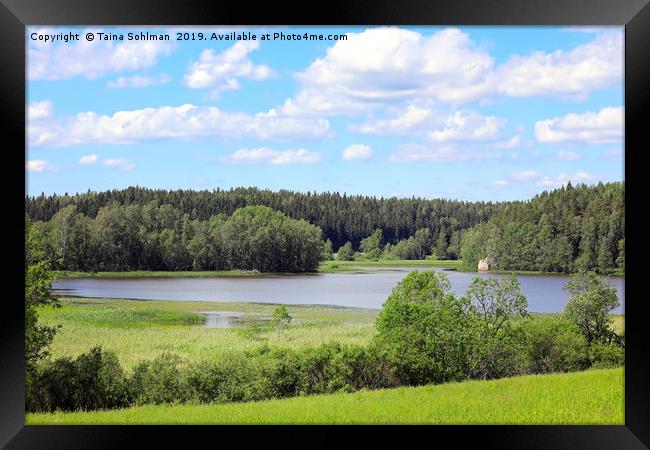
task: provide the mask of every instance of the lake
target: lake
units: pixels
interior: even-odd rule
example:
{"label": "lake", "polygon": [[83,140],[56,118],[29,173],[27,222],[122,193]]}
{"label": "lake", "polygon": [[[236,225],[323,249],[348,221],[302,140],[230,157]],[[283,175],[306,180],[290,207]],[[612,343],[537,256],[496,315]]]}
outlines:
{"label": "lake", "polygon": [[[58,280],[52,285],[58,294],[84,297],[190,301],[251,302],[295,304],[313,304],[368,308],[380,308],[396,284],[411,270],[428,270],[422,267],[401,267],[397,268],[383,268],[372,273],[340,273],[235,277],[189,278],[133,278],[111,279],[87,278]],[[562,275],[518,275],[522,292],[527,298],[529,312],[553,312],[562,311],[569,296],[561,289],[569,277]],[[453,294],[463,295],[474,277],[502,277],[495,274],[471,273],[442,269],[434,269],[446,273],[451,283]],[[624,277],[611,277],[612,284],[617,290],[621,306],[612,312],[623,313]]]}

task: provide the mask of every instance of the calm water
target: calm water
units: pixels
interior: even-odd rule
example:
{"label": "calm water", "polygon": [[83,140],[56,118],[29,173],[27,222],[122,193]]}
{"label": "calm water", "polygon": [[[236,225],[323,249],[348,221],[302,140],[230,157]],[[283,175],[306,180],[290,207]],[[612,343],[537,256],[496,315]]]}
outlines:
{"label": "calm water", "polygon": [[[249,277],[184,278],[90,279],[66,279],[55,282],[54,287],[60,294],[87,297],[172,300],[185,301],[242,301],[293,304],[316,304],[371,308],[380,308],[392,289],[412,268],[386,269],[373,273],[356,274],[350,273]],[[555,312],[564,309],[568,296],[562,289],[567,280],[568,276],[518,275],[522,292],[528,300],[528,310],[535,312]],[[474,277],[500,277],[500,275],[459,272],[441,269],[435,269],[444,271],[450,280],[453,293],[463,295]],[[612,277],[611,281],[617,290],[619,299],[623,305],[624,277]],[[623,313],[623,306],[613,312]]]}

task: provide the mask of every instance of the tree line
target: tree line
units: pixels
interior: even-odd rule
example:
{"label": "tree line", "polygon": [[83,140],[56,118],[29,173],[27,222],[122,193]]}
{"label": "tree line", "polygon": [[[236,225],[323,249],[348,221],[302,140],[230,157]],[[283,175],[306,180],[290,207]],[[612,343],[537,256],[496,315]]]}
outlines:
{"label": "tree line", "polygon": [[33,222],[43,237],[44,254],[56,269],[76,271],[185,270],[256,270],[262,272],[311,272],[317,270],[323,250],[322,231],[304,220],[294,220],[280,212],[264,206],[249,206],[237,209],[229,216],[218,214],[205,220],[191,219],[189,214],[166,204],[159,206],[153,201],[143,205],[135,204],[125,205],[111,204],[100,208],[94,218],[89,217],[72,204],[57,211],[49,222]]}
{"label": "tree line", "polygon": [[491,264],[490,269],[511,270],[522,270],[571,273],[582,270],[590,270],[602,273],[610,273],[617,270],[624,270],[625,254],[625,230],[624,183],[616,182],[592,186],[582,185],[573,186],[569,183],[560,189],[543,193],[526,202],[508,202],[485,222],[465,231],[462,236],[461,257],[466,265],[475,268],[479,260],[487,258]]}
{"label": "tree line", "polygon": [[276,192],[254,188],[217,189],[210,191],[148,189],[140,187],[131,187],[124,189],[74,194],[26,197],[26,212],[33,221],[50,221],[59,210],[71,205],[89,218],[96,218],[101,208],[113,204],[125,206],[134,205],[144,206],[153,203],[157,206],[168,205],[187,215],[190,220],[206,221],[217,215],[231,216],[235,210],[245,206],[258,205],[266,206],[281,212],[294,219],[303,219],[322,229],[324,240],[331,240],[334,252],[349,241],[356,252],[362,240],[378,229],[382,229],[382,242],[395,244],[414,235],[419,229],[426,228],[435,237],[444,234],[449,241],[453,235],[486,221],[502,206],[491,202],[468,202],[442,199],[402,198],[379,198],[367,196],[351,196],[337,192],[305,193],[282,190]]}
{"label": "tree line", "polygon": [[[302,193],[241,188],[226,191],[154,190],[137,187],[96,193],[26,197],[26,211],[30,218],[43,226],[49,243],[50,256],[67,270],[208,270],[234,268],[250,268],[262,271],[290,271],[303,266],[316,269],[316,247],[322,246],[321,259],[353,260],[358,259],[462,259],[465,266],[475,270],[480,259],[487,259],[491,269],[571,273],[580,270],[590,270],[602,273],[624,270],[625,250],[624,214],[624,182],[593,185],[567,185],[551,192],[543,192],[530,200],[495,203],[441,200],[382,198],[341,195],[337,193]],[[234,215],[237,210],[254,205],[276,211],[288,219],[282,224],[300,228],[302,235],[293,228],[289,236],[300,235],[308,241],[298,250],[297,243],[283,231],[277,216],[265,230],[237,235],[239,226],[256,227],[256,223]],[[321,230],[324,242],[316,243],[317,228]],[[308,233],[307,222],[315,227]],[[290,220],[303,221],[300,227]]]}

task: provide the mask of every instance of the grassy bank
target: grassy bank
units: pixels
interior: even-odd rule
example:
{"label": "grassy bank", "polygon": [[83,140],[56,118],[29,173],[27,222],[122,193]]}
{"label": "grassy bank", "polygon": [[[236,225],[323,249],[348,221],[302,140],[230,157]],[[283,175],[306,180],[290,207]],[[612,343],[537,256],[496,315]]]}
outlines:
{"label": "grassy bank", "polygon": [[488,381],[472,381],[431,386],[390,389],[344,394],[325,395],[246,403],[213,405],[147,406],[108,411],[42,414],[27,414],[26,421],[27,425],[46,424],[247,424],[258,423],[281,424],[624,424],[624,396],[623,369],[608,369],[562,374],[524,376]]}
{"label": "grassy bank", "polygon": [[[319,345],[325,342],[335,341],[346,344],[367,344],[375,332],[373,325],[379,310],[313,305],[288,305],[288,311],[295,321],[280,333],[267,323],[276,305],[261,303],[227,302],[143,301],[133,300],[76,298],[61,298],[61,308],[46,307],[40,310],[40,320],[49,325],[61,325],[51,347],[53,357],[78,355],[97,345],[116,352],[124,369],[130,369],[142,359],[151,359],[165,352],[176,353],[187,361],[193,361],[214,358],[226,352],[251,350],[265,344],[296,348]],[[203,328],[205,316],[196,311],[239,312],[242,328]],[[613,315],[615,331],[620,333],[624,328],[624,315]]]}
{"label": "grassy bank", "polygon": [[[223,271],[160,271],[94,272],[64,271],[59,273],[61,278],[185,278],[232,277],[286,276],[292,274],[262,273],[258,271],[227,270]],[[461,267],[461,262],[454,260],[380,260],[376,261],[323,261],[320,265],[317,273],[346,272],[358,272],[362,273],[373,272],[372,268],[385,267],[424,267],[453,268],[457,269]]]}
{"label": "grassy bank", "polygon": [[[451,269],[466,272],[477,272],[475,268],[466,266],[460,260],[386,260],[368,261],[360,260],[358,261],[325,261],[321,262],[317,272],[301,273],[303,275],[316,275],[320,273],[370,273],[387,268],[401,268],[407,267],[440,268]],[[288,276],[292,273],[264,273],[257,271],[223,270],[221,271],[161,271],[91,272],[67,271],[59,272],[60,278],[198,278],[223,277],[265,277]],[[505,271],[491,270],[483,273],[499,274],[536,275],[567,275],[562,273],[534,271]],[[624,272],[616,271],[610,276],[625,276]]]}
{"label": "grassy bank", "polygon": [[379,310],[309,305],[288,306],[289,313],[294,319],[293,323],[279,334],[273,326],[264,326],[236,328],[202,328],[204,316],[195,311],[241,312],[242,321],[257,324],[271,317],[276,305],[259,303],[155,301],[73,298],[61,298],[61,308],[45,307],[39,313],[39,320],[48,325],[62,325],[55,337],[51,347],[53,357],[79,355],[95,345],[102,345],[104,349],[115,351],[125,369],[130,369],[142,359],[151,359],[165,352],[175,353],[188,361],[210,359],[226,352],[250,350],[264,344],[289,347],[316,346],[324,342],[335,341],[343,343],[368,343],[374,332],[373,323]]}

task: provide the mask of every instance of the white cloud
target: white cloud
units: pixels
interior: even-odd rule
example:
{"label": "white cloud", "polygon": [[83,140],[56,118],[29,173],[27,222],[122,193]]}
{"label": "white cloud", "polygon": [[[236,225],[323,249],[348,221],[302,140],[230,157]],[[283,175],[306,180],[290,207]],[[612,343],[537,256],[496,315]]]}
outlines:
{"label": "white cloud", "polygon": [[172,78],[166,74],[161,74],[156,77],[137,75],[126,77],[119,77],[115,80],[110,81],[106,84],[110,88],[141,88],[168,83]]}
{"label": "white cloud", "polygon": [[85,165],[94,164],[98,161],[98,155],[94,154],[89,154],[91,155],[86,155],[82,156],[79,160],[79,164]]}
{"label": "white cloud", "polygon": [[51,117],[53,109],[53,103],[47,99],[43,101],[33,102],[28,105],[28,110],[27,114],[29,120],[33,120],[46,119]]}
{"label": "white cloud", "polygon": [[504,149],[514,149],[524,147],[531,147],[532,143],[528,141],[524,141],[524,140],[520,134],[516,134],[509,139],[501,141],[496,142],[492,145],[497,148]]}
{"label": "white cloud", "polygon": [[48,161],[42,160],[30,160],[26,162],[25,168],[27,172],[33,172],[57,171],[59,167],[48,164]]}
{"label": "white cloud", "polygon": [[102,164],[108,166],[117,168],[125,171],[129,171],[135,168],[135,164],[129,160],[125,158],[108,158],[110,159],[105,159],[101,161]]}
{"label": "white cloud", "polygon": [[385,119],[375,119],[369,120],[359,125],[354,125],[350,126],[351,130],[366,134],[373,134],[384,135],[388,134],[395,135],[409,134],[415,132],[420,132],[424,129],[429,128],[428,126],[435,117],[435,115],[431,109],[419,107],[415,105],[410,105],[398,111],[393,118]]}
{"label": "white cloud", "polygon": [[558,151],[557,155],[560,159],[568,161],[574,161],[582,159],[582,155],[579,154],[579,153],[568,151],[563,150],[559,152]]}
{"label": "white cloud", "polygon": [[200,55],[198,61],[191,63],[185,77],[185,84],[191,88],[209,88],[215,93],[223,91],[240,89],[239,79],[244,78],[256,80],[266,79],[274,73],[272,69],[265,65],[256,65],[248,58],[248,54],[260,47],[259,41],[240,41],[219,54],[215,54],[212,49],[206,49]]}
{"label": "white cloud", "polygon": [[324,139],[333,136],[329,122],[324,119],[285,117],[272,110],[251,115],[244,113],[223,111],[215,107],[205,107],[187,104],[177,107],[168,106],[116,112],[112,115],[101,115],[91,111],[80,113],[74,116],[44,123],[36,122],[30,123],[28,127],[29,145],[68,146],[82,144],[128,144],[147,140],[166,139],[189,139],[214,136],[227,137],[253,137],[263,139],[288,139],[297,138]]}
{"label": "white cloud", "polygon": [[228,156],[221,158],[221,161],[228,164],[268,164],[275,165],[302,164],[306,165],[315,163],[321,160],[321,156],[319,152],[310,151],[305,149],[290,150],[278,151],[265,147],[250,149],[240,149]]}
{"label": "white cloud", "polygon": [[604,32],[597,35],[593,41],[579,45],[568,51],[557,50],[551,53],[540,51],[534,52],[526,56],[514,55],[498,69],[499,86],[497,91],[503,94],[517,97],[539,95],[551,95],[584,99],[591,91],[623,81],[623,33],[618,30],[613,32]]}
{"label": "white cloud", "polygon": [[573,113],[563,116],[535,122],[535,134],[537,141],[545,143],[562,143],[566,142],[590,144],[600,144],[618,142],[623,138],[624,122],[624,107],[606,107],[597,112],[588,112],[577,114]]}
{"label": "white cloud", "polygon": [[584,171],[580,171],[575,174],[571,176],[565,173],[563,173],[555,177],[550,177],[546,176],[539,180],[536,184],[543,187],[558,187],[562,186],[566,184],[570,181],[575,182],[580,182],[593,181],[597,178],[595,176]]}
{"label": "white cloud", "polygon": [[498,180],[493,183],[493,186],[498,188],[502,188],[506,187],[509,183],[505,180]]}
{"label": "white cloud", "polygon": [[455,161],[478,160],[484,158],[498,158],[500,153],[480,151],[466,146],[462,147],[458,147],[450,145],[436,146],[416,144],[411,143],[400,145],[389,157],[389,161],[398,163],[405,162],[433,162],[442,163]]}
{"label": "white cloud", "polygon": [[435,130],[429,133],[429,137],[436,142],[457,141],[478,141],[493,140],[499,137],[501,129],[505,123],[505,119],[499,118],[495,116],[483,116],[479,113],[474,111],[461,111],[454,112],[447,120],[443,128]]}
{"label": "white cloud", "polygon": [[522,171],[511,174],[511,179],[515,181],[522,182],[530,181],[538,177],[538,173],[536,171],[530,170],[525,170],[523,171]]}
{"label": "white cloud", "polygon": [[283,108],[289,114],[305,114],[309,113],[328,114],[347,114],[362,110],[371,109],[379,104],[408,100],[417,97],[455,103],[461,103],[477,99],[489,92],[491,84],[490,75],[495,61],[487,52],[472,43],[468,34],[454,28],[449,28],[427,36],[414,31],[391,27],[368,29],[360,33],[347,33],[348,39],[340,41],[328,49],[325,56],[314,61],[307,69],[296,76],[301,85],[299,92],[286,101]]}
{"label": "white cloud", "polygon": [[415,105],[410,105],[395,112],[392,117],[385,119],[370,119],[359,125],[353,125],[349,127],[351,130],[366,134],[387,135],[418,135],[425,136],[436,142],[492,141],[499,137],[506,120],[495,116],[484,116],[477,111],[469,110],[461,110],[448,114],[443,114],[430,108],[425,108]]}
{"label": "white cloud", "polygon": [[[323,56],[314,60],[306,69],[295,76],[300,85],[295,95],[286,100],[282,108],[284,113],[296,115],[319,114],[340,114],[350,116],[371,112],[387,105],[398,106],[406,103],[432,105],[446,104],[454,108],[467,102],[484,101],[497,95],[518,97],[540,95],[584,99],[591,91],[623,82],[623,35],[621,30],[607,30],[597,33],[593,40],[570,49],[547,52],[539,51],[520,56],[516,54],[499,67],[485,47],[472,42],[468,34],[454,28],[448,28],[427,37],[415,31],[391,27],[369,28],[361,33],[347,33],[348,39],[330,46]],[[407,131],[411,122],[425,119],[416,108],[404,116],[405,123],[390,121],[363,124],[357,129],[361,132],[372,132],[384,125],[397,134]]]}
{"label": "white cloud", "polygon": [[361,160],[371,158],[374,152],[368,145],[360,144],[353,144],[344,149],[342,156],[344,160]]}
{"label": "white cloud", "polygon": [[[129,71],[152,67],[156,64],[159,58],[170,53],[173,47],[170,42],[160,41],[116,41],[109,41],[96,39],[90,42],[83,38],[79,41],[54,43],[29,40],[28,55],[28,79],[33,80],[47,80],[68,79],[78,76],[82,76],[88,79],[93,79],[110,72]],[[60,33],[62,29],[52,28],[30,29],[31,32],[44,33]],[[79,32],[83,36],[88,32],[96,33],[102,29],[87,28]]]}

